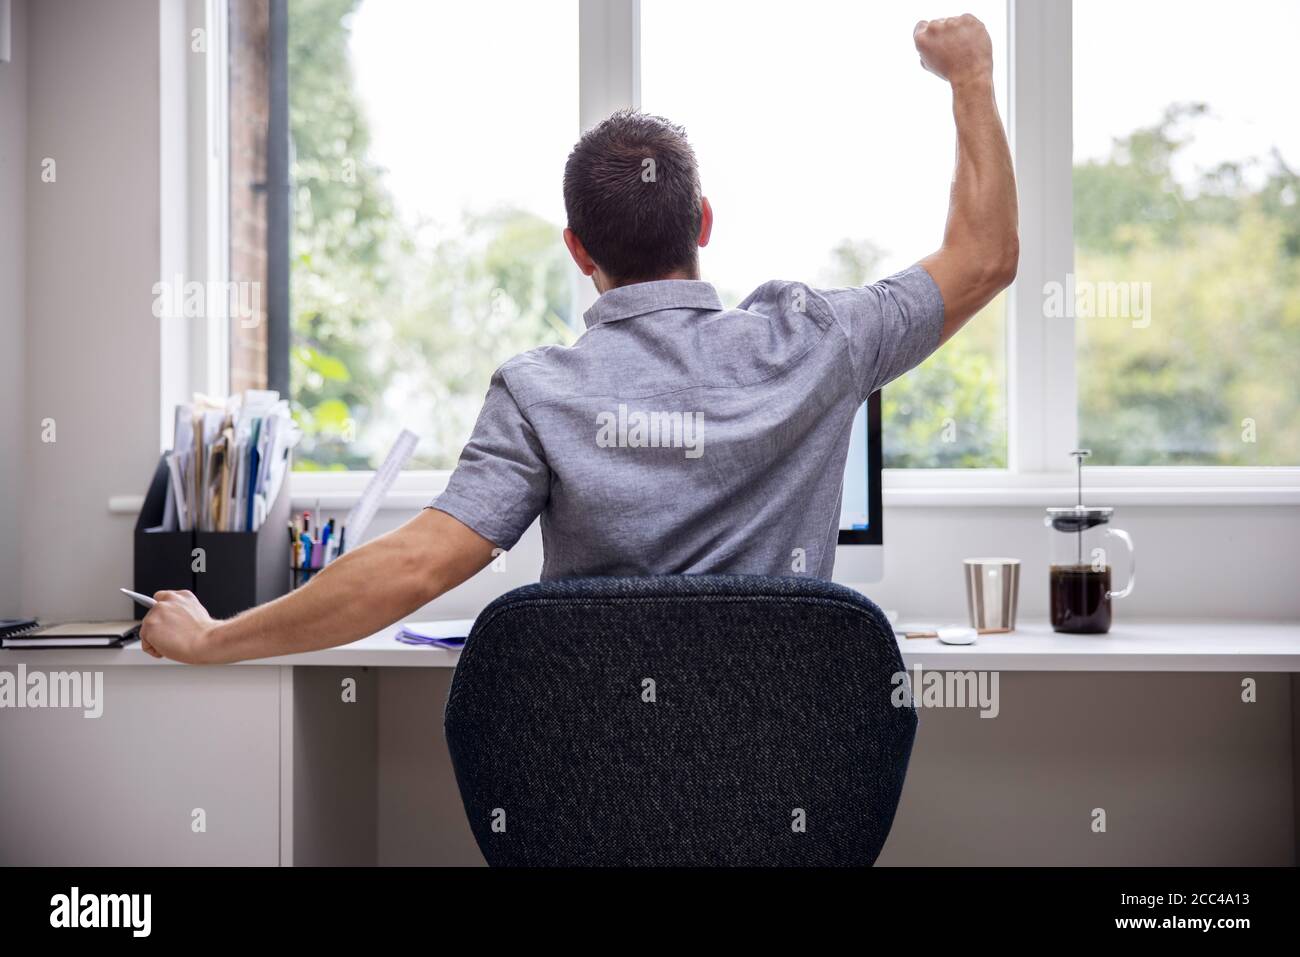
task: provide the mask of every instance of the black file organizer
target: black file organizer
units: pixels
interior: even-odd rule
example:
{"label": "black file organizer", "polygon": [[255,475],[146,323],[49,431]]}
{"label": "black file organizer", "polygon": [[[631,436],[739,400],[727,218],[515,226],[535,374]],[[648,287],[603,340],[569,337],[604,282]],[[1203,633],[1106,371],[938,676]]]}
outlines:
{"label": "black file organizer", "polygon": [[[257,532],[148,531],[161,525],[170,484],[169,470],[164,457],[156,470],[135,527],[134,550],[134,590],[149,596],[159,590],[191,590],[214,618],[226,618],[285,594],[289,590],[290,558],[287,528],[290,506],[286,480]],[[204,549],[204,572],[193,572],[194,548]],[[146,609],[136,605],[135,618],[142,618]]]}

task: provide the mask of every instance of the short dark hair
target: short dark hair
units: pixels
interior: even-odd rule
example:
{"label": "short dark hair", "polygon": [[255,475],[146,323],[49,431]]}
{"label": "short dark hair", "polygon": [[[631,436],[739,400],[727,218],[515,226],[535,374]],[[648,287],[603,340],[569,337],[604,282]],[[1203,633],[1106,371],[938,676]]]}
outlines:
{"label": "short dark hair", "polygon": [[661,117],[625,109],[615,113],[584,134],[568,156],[564,173],[563,190],[569,228],[576,234],[594,262],[612,278],[621,283],[653,280],[682,269],[694,274],[698,267],[698,238],[701,221],[701,191],[696,157],[683,128]]}

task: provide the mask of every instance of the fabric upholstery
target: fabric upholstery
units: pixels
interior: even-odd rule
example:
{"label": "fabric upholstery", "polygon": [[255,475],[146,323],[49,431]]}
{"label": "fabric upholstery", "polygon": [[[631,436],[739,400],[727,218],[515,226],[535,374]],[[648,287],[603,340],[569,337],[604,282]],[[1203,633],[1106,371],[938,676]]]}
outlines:
{"label": "fabric upholstery", "polygon": [[891,628],[880,609],[859,593],[821,580],[751,576],[672,576],[559,580],[519,588],[488,605],[476,622],[453,677],[445,712],[446,735],[465,808],[478,844],[491,865],[871,865],[885,843],[899,799],[917,723],[914,709],[890,703],[903,665]]}

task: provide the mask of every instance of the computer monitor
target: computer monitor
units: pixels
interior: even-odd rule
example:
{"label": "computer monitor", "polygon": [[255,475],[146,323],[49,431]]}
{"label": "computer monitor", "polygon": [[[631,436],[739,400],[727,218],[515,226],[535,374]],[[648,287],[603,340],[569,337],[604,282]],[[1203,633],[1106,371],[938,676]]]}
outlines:
{"label": "computer monitor", "polygon": [[878,582],[883,576],[883,534],[881,480],[881,431],[880,392],[876,391],[858,411],[853,424],[844,476],[838,544],[833,580],[851,585]]}

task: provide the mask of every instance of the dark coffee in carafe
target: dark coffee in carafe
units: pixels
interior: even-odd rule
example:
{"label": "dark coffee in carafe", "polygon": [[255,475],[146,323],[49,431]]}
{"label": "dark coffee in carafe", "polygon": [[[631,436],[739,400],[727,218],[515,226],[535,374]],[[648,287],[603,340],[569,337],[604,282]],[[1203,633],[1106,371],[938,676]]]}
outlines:
{"label": "dark coffee in carafe", "polygon": [[1098,569],[1090,565],[1053,565],[1050,569],[1050,609],[1053,628],[1058,632],[1092,634],[1109,632],[1112,620],[1111,599],[1111,571],[1108,565]]}

